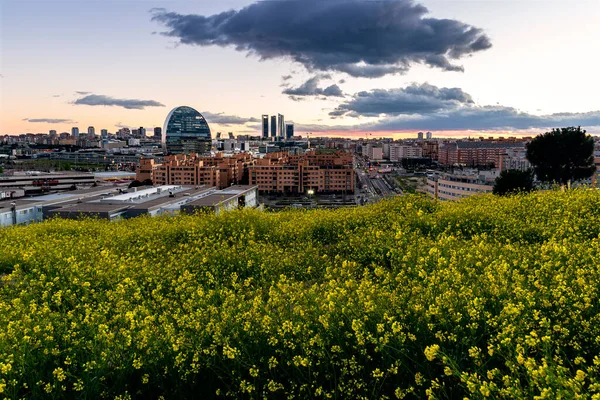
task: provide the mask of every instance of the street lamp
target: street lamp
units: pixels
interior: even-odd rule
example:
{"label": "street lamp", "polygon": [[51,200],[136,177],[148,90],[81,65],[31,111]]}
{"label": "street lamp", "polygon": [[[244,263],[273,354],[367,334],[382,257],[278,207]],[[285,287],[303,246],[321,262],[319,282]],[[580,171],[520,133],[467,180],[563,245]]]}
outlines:
{"label": "street lamp", "polygon": [[309,189],[307,192],[307,194],[311,196],[315,194],[313,193],[315,193],[313,189]]}

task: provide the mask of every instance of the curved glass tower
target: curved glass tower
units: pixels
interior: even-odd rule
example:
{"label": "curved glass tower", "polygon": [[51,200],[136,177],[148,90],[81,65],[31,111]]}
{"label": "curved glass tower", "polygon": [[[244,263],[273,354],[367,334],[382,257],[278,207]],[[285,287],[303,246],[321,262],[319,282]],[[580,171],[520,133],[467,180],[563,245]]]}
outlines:
{"label": "curved glass tower", "polygon": [[204,117],[197,111],[190,107],[183,106],[174,108],[168,115],[164,127],[162,135],[162,141],[163,147],[166,152],[171,154],[188,153],[196,153],[200,154],[210,152],[211,146],[211,134],[209,126]]}

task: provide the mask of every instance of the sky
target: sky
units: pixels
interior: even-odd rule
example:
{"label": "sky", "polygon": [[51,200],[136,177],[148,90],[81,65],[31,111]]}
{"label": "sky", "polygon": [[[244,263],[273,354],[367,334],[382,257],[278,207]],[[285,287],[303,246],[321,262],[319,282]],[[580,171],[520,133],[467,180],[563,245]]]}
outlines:
{"label": "sky", "polygon": [[160,127],[171,109],[185,104],[203,113],[214,133],[258,134],[261,114],[282,114],[296,125],[296,133],[352,137],[381,136],[412,137],[419,131],[431,131],[437,136],[535,135],[556,127],[580,125],[590,133],[600,134],[600,28],[600,0],[471,0],[465,1],[443,0],[289,0],[254,2],[246,0],[194,1],[96,0],[0,0],[0,134],[69,132],[74,125],[84,132],[89,126],[114,132],[121,127]]}

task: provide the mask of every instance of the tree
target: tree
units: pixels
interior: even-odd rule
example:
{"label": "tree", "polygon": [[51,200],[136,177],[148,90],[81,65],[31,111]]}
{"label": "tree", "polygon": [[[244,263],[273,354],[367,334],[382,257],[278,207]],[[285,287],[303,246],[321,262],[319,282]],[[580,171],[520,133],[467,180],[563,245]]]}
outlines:
{"label": "tree", "polygon": [[514,169],[509,169],[501,172],[500,176],[496,179],[493,190],[493,193],[497,195],[503,195],[512,194],[520,192],[529,192],[533,190],[534,186],[533,182],[534,178],[533,170],[529,169],[525,171]]}
{"label": "tree", "polygon": [[527,158],[534,168],[535,173],[540,180],[546,182],[556,182],[562,185],[570,185],[571,181],[585,179],[591,177],[596,169],[594,162],[594,142],[592,137],[579,127],[568,127],[559,129],[554,129],[536,137],[527,145]]}

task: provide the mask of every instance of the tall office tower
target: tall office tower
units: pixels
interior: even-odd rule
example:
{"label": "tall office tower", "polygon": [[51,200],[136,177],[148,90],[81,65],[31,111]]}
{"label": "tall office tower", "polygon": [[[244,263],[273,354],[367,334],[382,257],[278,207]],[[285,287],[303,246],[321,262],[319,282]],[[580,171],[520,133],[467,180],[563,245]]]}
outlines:
{"label": "tall office tower", "polygon": [[162,138],[162,128],[160,127],[155,127],[154,130],[154,139],[158,139]]}
{"label": "tall office tower", "polygon": [[275,116],[271,116],[271,137],[272,137],[274,141],[277,135],[277,117]]}
{"label": "tall office tower", "polygon": [[216,138],[217,140],[221,139],[221,132],[217,132],[216,134]]}
{"label": "tall office tower", "polygon": [[431,140],[432,138],[432,132],[426,132],[426,138],[427,140]]}
{"label": "tall office tower", "polygon": [[286,132],[285,136],[286,140],[287,140],[291,139],[294,135],[294,124],[293,124],[289,123],[291,124],[286,124]]}
{"label": "tall office tower", "polygon": [[262,115],[262,138],[264,139],[268,138],[269,134],[268,128],[269,126],[269,116],[267,115]]}
{"label": "tall office tower", "polygon": [[144,127],[140,127],[138,131],[139,135],[141,138],[145,138],[146,136],[146,129]]}
{"label": "tall office tower", "polygon": [[78,138],[79,136],[79,128],[77,127],[73,127],[71,131],[71,136],[75,138]]}
{"label": "tall office tower", "polygon": [[228,138],[230,139],[234,139],[234,136],[232,132],[228,132]]}
{"label": "tall office tower", "polygon": [[49,131],[49,135],[51,138],[55,138],[57,135],[57,131],[55,130],[51,130]]}
{"label": "tall office tower", "polygon": [[418,140],[423,140],[424,137],[424,133],[422,132],[418,132]]}
{"label": "tall office tower", "polygon": [[284,115],[280,114],[278,114],[278,121],[277,136],[281,139],[283,139],[285,135],[285,124]]}
{"label": "tall office tower", "polygon": [[107,129],[101,129],[101,139],[107,139],[108,137],[108,133]]}
{"label": "tall office tower", "polygon": [[95,138],[95,128],[93,126],[89,126],[91,127],[88,127],[88,133],[87,135],[89,139],[91,139]]}

